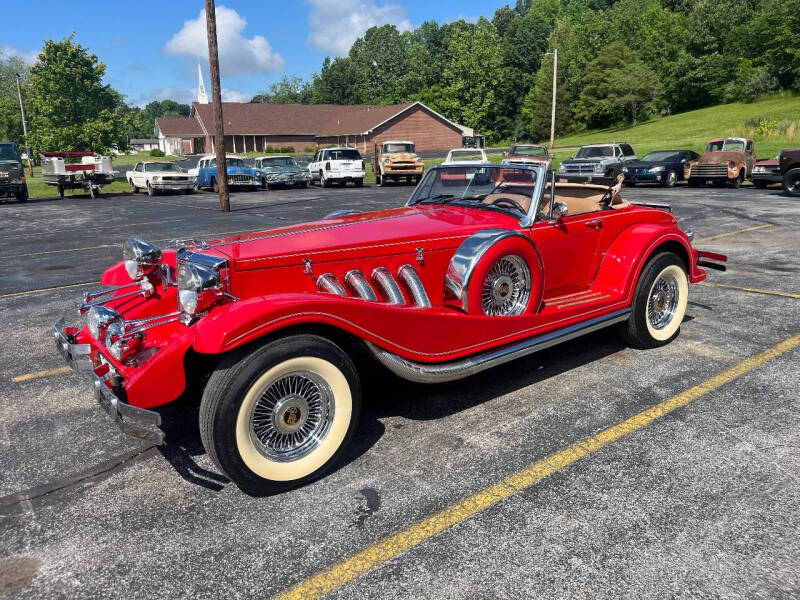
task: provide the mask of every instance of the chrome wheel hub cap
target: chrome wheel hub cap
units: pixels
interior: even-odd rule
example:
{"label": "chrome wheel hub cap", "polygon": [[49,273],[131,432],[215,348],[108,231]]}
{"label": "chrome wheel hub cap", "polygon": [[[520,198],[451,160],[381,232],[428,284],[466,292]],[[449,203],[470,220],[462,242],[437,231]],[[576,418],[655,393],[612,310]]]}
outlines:
{"label": "chrome wheel hub cap", "polygon": [[649,324],[655,329],[664,329],[673,319],[678,306],[679,294],[677,280],[671,275],[662,275],[655,283],[651,292],[647,307],[647,316]]}
{"label": "chrome wheel hub cap", "polygon": [[526,307],[530,293],[531,283],[530,271],[524,261],[518,256],[512,255],[502,257],[495,262],[489,270],[484,280],[481,291],[481,302],[483,310],[486,315],[495,316],[517,315],[522,313]]}
{"label": "chrome wheel hub cap", "polygon": [[320,444],[329,431],[334,416],[334,398],[331,389],[321,377],[314,373],[303,371],[296,371],[283,376],[272,383],[264,390],[254,406],[250,419],[250,435],[255,445],[264,456],[270,459],[282,462],[297,460],[309,454]]}

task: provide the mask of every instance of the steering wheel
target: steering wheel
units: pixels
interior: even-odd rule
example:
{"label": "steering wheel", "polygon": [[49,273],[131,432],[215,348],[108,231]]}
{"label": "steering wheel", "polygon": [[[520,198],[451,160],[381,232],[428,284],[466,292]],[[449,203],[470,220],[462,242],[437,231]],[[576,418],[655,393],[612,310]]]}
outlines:
{"label": "steering wheel", "polygon": [[516,201],[510,198],[506,197],[501,197],[494,200],[491,204],[493,206],[500,206],[505,205],[517,210],[522,213],[525,213],[526,211],[522,205]]}

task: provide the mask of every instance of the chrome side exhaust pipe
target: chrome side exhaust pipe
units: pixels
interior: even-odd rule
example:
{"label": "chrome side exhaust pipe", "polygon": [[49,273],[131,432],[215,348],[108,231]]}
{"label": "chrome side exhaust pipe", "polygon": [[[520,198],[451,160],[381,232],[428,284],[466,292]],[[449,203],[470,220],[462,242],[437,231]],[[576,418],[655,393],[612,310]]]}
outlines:
{"label": "chrome side exhaust pipe", "polygon": [[405,264],[400,267],[398,271],[398,275],[407,286],[414,300],[414,304],[418,307],[423,308],[431,308],[431,302],[415,268],[409,264]]}
{"label": "chrome side exhaust pipe", "polygon": [[354,269],[345,274],[345,284],[355,292],[357,296],[365,300],[372,301],[377,301],[377,296],[375,292],[360,270]]}
{"label": "chrome side exhaust pipe", "polygon": [[406,300],[399,286],[389,271],[386,267],[378,267],[372,271],[372,280],[384,293],[389,301],[389,304],[401,306],[406,305]]}

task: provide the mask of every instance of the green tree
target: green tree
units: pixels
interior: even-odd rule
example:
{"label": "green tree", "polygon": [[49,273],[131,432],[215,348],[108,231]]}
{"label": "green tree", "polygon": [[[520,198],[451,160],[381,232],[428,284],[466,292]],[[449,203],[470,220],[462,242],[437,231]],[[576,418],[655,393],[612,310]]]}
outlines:
{"label": "green tree", "polygon": [[496,77],[502,61],[500,46],[500,39],[493,25],[486,18],[480,18],[474,26],[464,22],[452,33],[446,53],[447,59],[443,74],[447,109],[445,115],[459,123],[472,127],[491,138],[498,132],[493,117],[493,106],[496,100]]}
{"label": "green tree", "polygon": [[28,74],[28,65],[18,57],[12,56],[5,56],[0,48],[0,140],[7,140],[23,144],[23,132],[21,116],[18,100],[16,74],[20,73],[24,97],[26,94],[26,86]]}
{"label": "green tree", "polygon": [[313,91],[311,83],[299,77],[284,75],[282,79],[278,82],[271,84],[268,91],[254,96],[250,102],[254,103],[293,104],[306,104],[310,103]]}
{"label": "green tree", "polygon": [[320,74],[314,74],[312,82],[312,92],[311,103],[318,104],[357,104],[360,100],[358,93],[356,74],[349,58],[336,57],[332,62],[329,57],[325,57]]}
{"label": "green tree", "polygon": [[57,42],[47,40],[38,60],[30,69],[28,104],[31,120],[29,131],[31,144],[36,152],[50,150],[93,150],[97,152],[107,152],[111,146],[126,147],[128,121],[122,96],[102,81],[105,74],[105,65],[86,48],[74,42],[72,36]]}
{"label": "green tree", "polygon": [[587,66],[586,84],[574,109],[575,117],[591,126],[604,126],[624,122],[635,123],[641,115],[653,111],[660,96],[661,86],[657,75],[639,59],[638,55],[623,44],[616,42],[609,45],[592,61]]}

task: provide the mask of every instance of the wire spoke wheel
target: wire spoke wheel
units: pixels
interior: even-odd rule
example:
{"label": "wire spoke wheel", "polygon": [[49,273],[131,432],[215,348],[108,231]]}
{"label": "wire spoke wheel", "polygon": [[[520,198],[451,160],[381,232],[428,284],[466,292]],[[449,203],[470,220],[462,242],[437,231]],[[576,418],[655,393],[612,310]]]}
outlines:
{"label": "wire spoke wheel", "polygon": [[500,316],[519,315],[525,310],[530,296],[531,286],[531,276],[530,271],[524,260],[516,255],[505,255],[496,260],[487,273],[484,279],[481,290],[481,303],[484,314],[491,316]]}
{"label": "wire spoke wheel", "polygon": [[325,438],[333,421],[335,404],[333,393],[322,377],[309,371],[295,371],[281,377],[269,385],[262,393],[254,405],[249,418],[251,439],[258,450],[267,458],[281,462],[299,460],[315,450]]}
{"label": "wire spoke wheel", "polygon": [[653,285],[647,305],[647,318],[650,324],[654,329],[659,330],[663,329],[670,324],[675,316],[678,305],[679,298],[678,283],[674,276],[668,273],[664,273]]}

